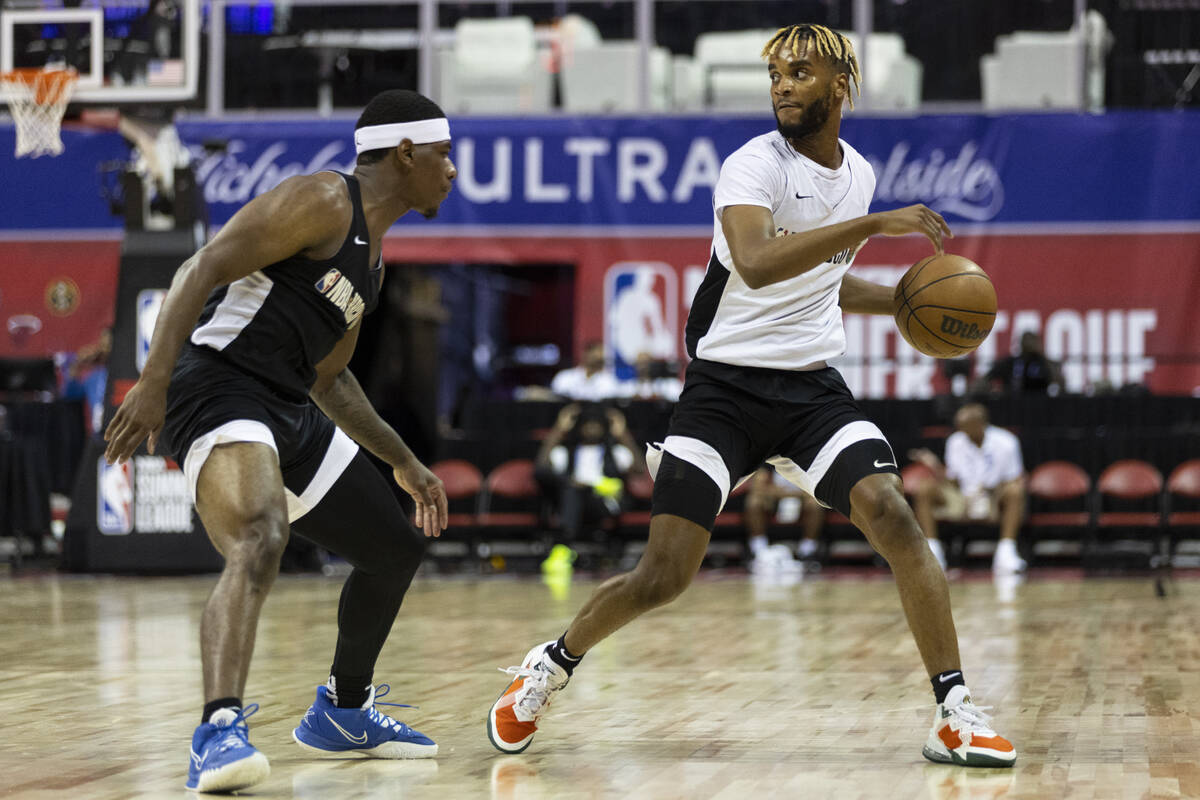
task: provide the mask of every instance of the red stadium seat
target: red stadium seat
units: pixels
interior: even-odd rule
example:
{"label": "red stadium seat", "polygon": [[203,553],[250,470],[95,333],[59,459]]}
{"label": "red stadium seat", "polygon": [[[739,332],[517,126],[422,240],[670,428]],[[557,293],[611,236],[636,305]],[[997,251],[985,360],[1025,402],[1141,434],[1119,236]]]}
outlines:
{"label": "red stadium seat", "polygon": [[1029,527],[1070,527],[1085,528],[1090,525],[1091,515],[1085,508],[1088,495],[1091,489],[1091,479],[1083,469],[1074,463],[1063,461],[1051,461],[1040,465],[1030,475],[1028,490],[1030,497],[1050,503],[1063,503],[1076,500],[1082,509],[1075,511],[1066,510],[1040,511],[1031,514],[1028,521]]}
{"label": "red stadium seat", "polygon": [[903,484],[904,493],[910,497],[915,494],[919,486],[926,481],[934,480],[936,477],[932,469],[920,462],[913,462],[901,469],[900,474]]}
{"label": "red stadium seat", "polygon": [[632,538],[644,538],[649,525],[651,513],[650,508],[653,491],[653,481],[646,472],[632,475],[625,485],[625,491],[633,508],[623,511],[618,518],[618,530],[625,532]]}
{"label": "red stadium seat", "polygon": [[1038,465],[1030,474],[1027,487],[1030,509],[1025,527],[1031,543],[1029,550],[1034,555],[1039,555],[1039,542],[1070,540],[1079,542],[1081,547],[1088,546],[1093,538],[1093,515],[1089,505],[1092,486],[1091,477],[1078,465],[1069,461],[1055,460]]}
{"label": "red stadium seat", "polygon": [[625,484],[625,490],[631,498],[640,501],[651,501],[653,490],[653,482],[649,475],[645,473],[639,473],[631,476]]}
{"label": "red stadium seat", "polygon": [[[1091,540],[1084,552],[1085,567],[1092,557],[1103,554],[1106,564],[1114,559],[1119,563],[1138,568],[1153,566],[1157,558],[1166,556],[1169,546],[1163,533],[1162,504],[1163,480],[1160,472],[1148,462],[1134,459],[1125,459],[1113,463],[1104,469],[1097,482],[1096,515]],[[1101,547],[1102,540],[1108,540],[1109,545]]]}
{"label": "red stadium seat", "polygon": [[1179,529],[1192,529],[1200,532],[1200,459],[1192,459],[1177,466],[1171,473],[1167,483],[1167,496],[1166,523],[1173,533],[1178,533]]}
{"label": "red stadium seat", "polygon": [[[532,531],[539,526],[541,493],[534,474],[534,462],[528,459],[513,459],[496,466],[488,475],[479,517],[480,524],[489,527],[512,528],[528,528]],[[503,499],[508,507],[514,507],[519,510],[492,511],[497,497]]]}
{"label": "red stadium seat", "polygon": [[483,486],[483,477],[479,469],[469,462],[461,459],[439,461],[429,468],[443,482],[451,510],[449,517],[449,526],[453,529],[473,526],[477,523],[476,512],[479,496]]}
{"label": "red stadium seat", "polygon": [[[1162,474],[1149,463],[1134,459],[1125,459],[1109,465],[1102,473],[1097,483],[1101,506],[1096,524],[1101,528],[1155,528],[1162,522],[1157,505],[1163,488]],[[1105,511],[1106,501],[1114,499],[1121,501],[1144,501],[1155,506],[1154,511]]]}

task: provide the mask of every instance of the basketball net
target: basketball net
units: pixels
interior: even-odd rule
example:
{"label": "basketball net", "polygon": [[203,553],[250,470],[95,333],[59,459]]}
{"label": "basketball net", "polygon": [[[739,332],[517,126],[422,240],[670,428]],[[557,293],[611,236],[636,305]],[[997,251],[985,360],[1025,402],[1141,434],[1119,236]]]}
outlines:
{"label": "basketball net", "polygon": [[7,99],[16,127],[15,157],[60,154],[64,148],[60,134],[62,120],[78,76],[74,69],[22,68],[0,74],[0,87]]}

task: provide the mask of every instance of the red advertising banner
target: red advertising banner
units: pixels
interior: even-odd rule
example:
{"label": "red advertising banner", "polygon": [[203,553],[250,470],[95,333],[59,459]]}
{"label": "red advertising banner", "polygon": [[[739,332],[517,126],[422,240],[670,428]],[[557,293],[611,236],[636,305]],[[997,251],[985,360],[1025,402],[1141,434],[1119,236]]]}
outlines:
{"label": "red advertising banner", "polygon": [[54,236],[41,240],[0,241],[0,262],[3,278],[0,282],[0,318],[5,326],[0,338],[0,358],[24,358],[47,357],[56,352],[75,351],[96,339],[102,329],[112,324],[121,242],[117,239],[98,241],[63,241]]}
{"label": "red advertising banner", "polygon": [[[973,375],[985,373],[993,361],[1012,352],[1024,331],[1040,333],[1049,356],[1062,362],[1067,392],[1083,392],[1105,385],[1141,384],[1159,394],[1192,394],[1200,390],[1200,328],[1194,309],[1200,301],[1200,233],[1116,234],[1107,233],[990,235],[964,235],[949,241],[947,250],[971,258],[988,272],[997,288],[999,309],[996,326],[973,357]],[[611,358],[630,362],[643,350],[662,358],[684,360],[683,330],[691,300],[703,274],[710,247],[709,238],[501,238],[392,236],[385,241],[385,259],[390,262],[574,263],[577,267],[575,308],[576,340],[604,339]],[[937,361],[919,354],[901,340],[890,317],[846,316],[847,349],[839,367],[858,397],[927,398],[947,387]],[[909,265],[929,254],[931,245],[921,237],[874,239],[856,257],[856,275],[893,286]]]}

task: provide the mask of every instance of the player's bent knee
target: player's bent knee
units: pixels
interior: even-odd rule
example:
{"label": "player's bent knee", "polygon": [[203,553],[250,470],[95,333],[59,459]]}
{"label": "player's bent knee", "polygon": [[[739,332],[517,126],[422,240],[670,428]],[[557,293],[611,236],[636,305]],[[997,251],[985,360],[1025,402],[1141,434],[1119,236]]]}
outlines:
{"label": "player's bent knee", "polygon": [[873,547],[887,559],[917,545],[924,546],[923,535],[912,511],[900,490],[897,479],[893,480],[881,475],[868,477],[855,486],[851,493],[852,508],[856,519],[860,524]]}
{"label": "player's bent knee", "polygon": [[406,527],[380,539],[385,543],[381,548],[380,563],[382,571],[395,573],[400,572],[415,572],[423,559],[428,547],[428,541],[424,535],[411,526]]}
{"label": "player's bent knee", "polygon": [[285,511],[271,506],[254,509],[241,515],[232,546],[226,548],[227,563],[240,564],[255,577],[267,580],[275,574],[289,537],[289,528]]}

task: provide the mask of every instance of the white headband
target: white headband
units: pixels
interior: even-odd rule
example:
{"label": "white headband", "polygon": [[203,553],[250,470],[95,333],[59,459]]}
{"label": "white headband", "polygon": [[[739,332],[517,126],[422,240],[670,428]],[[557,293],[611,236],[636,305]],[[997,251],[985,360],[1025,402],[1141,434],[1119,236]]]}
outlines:
{"label": "white headband", "polygon": [[409,139],[414,144],[424,144],[450,140],[450,134],[448,120],[443,117],[408,122],[366,126],[355,130],[356,153],[360,154],[366,151],[397,146],[403,139]]}

